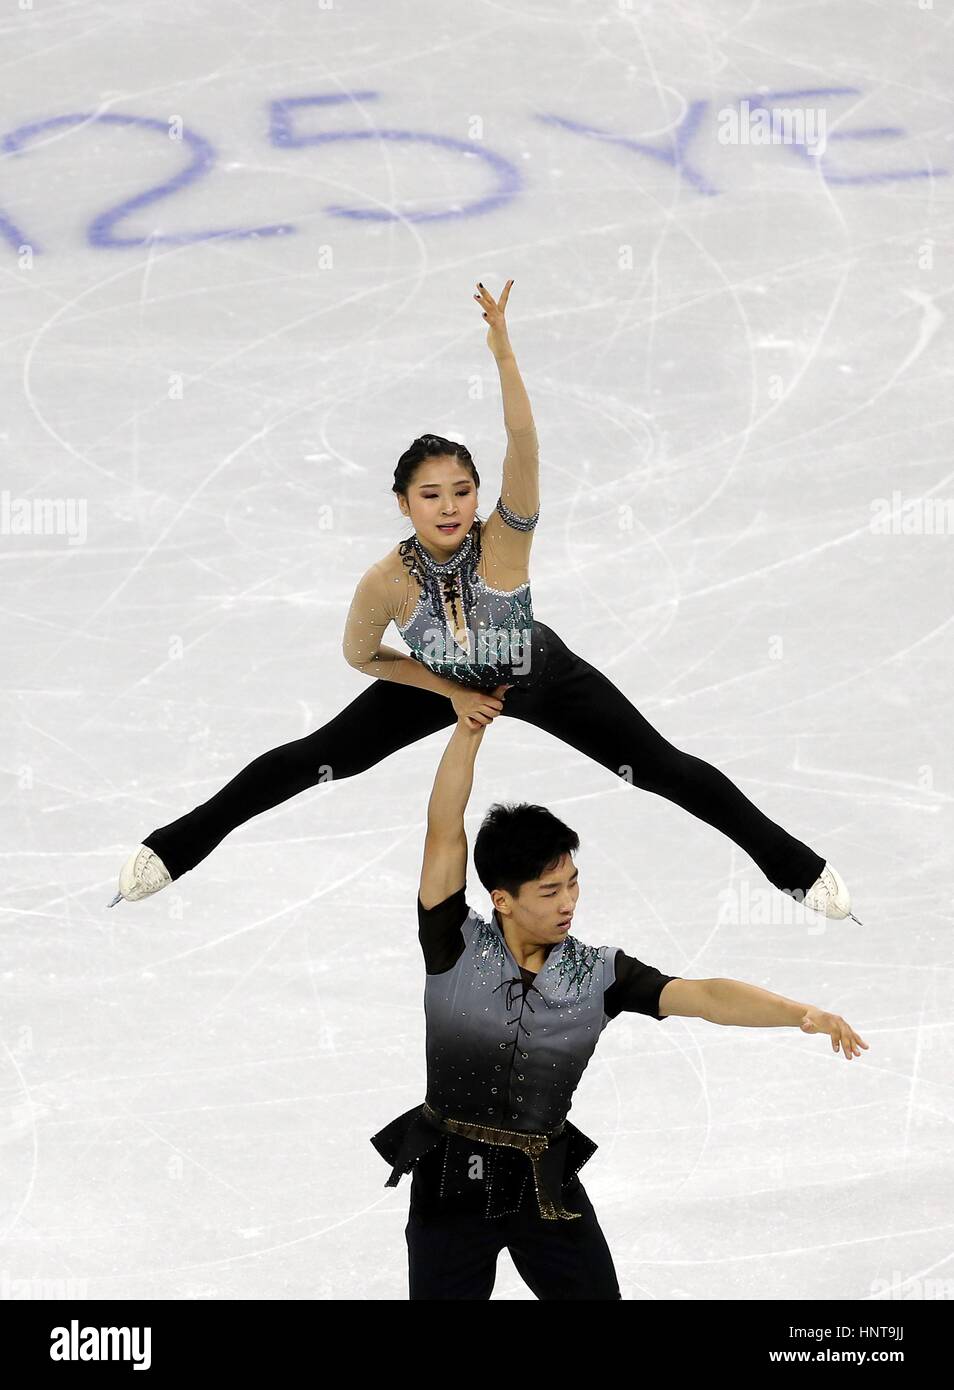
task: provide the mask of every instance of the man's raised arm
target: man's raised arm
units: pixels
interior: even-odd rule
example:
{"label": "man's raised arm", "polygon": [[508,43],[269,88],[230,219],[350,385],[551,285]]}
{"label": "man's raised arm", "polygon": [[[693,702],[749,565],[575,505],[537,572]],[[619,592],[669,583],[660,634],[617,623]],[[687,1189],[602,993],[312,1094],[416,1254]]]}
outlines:
{"label": "man's raised arm", "polygon": [[464,825],[464,815],[472,789],[475,758],[487,726],[471,729],[464,719],[459,719],[438,765],[428,805],[426,834],[419,892],[420,901],[425,908],[434,907],[465,886],[468,848]]}

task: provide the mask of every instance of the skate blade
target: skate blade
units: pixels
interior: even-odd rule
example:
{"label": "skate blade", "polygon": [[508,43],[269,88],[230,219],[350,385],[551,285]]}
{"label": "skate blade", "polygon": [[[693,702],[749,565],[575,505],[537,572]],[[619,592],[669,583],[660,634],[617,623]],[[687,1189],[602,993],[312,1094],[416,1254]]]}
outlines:
{"label": "skate blade", "polygon": [[115,906],[115,905],[124,898],[121,892],[117,892],[113,899],[107,904],[107,908],[111,908]]}
{"label": "skate blade", "polygon": [[863,925],[863,923],[857,918],[853,912],[849,912],[849,916],[859,925]]}

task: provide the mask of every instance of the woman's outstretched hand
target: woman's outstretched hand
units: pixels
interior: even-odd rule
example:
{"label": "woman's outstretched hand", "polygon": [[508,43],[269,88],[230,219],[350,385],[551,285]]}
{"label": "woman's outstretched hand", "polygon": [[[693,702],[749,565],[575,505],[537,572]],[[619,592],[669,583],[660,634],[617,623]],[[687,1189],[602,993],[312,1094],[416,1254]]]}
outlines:
{"label": "woman's outstretched hand", "polygon": [[505,319],[505,310],[513,280],[507,281],[499,300],[495,300],[479,282],[474,297],[482,307],[483,315],[489,326],[486,342],[496,359],[513,354]]}

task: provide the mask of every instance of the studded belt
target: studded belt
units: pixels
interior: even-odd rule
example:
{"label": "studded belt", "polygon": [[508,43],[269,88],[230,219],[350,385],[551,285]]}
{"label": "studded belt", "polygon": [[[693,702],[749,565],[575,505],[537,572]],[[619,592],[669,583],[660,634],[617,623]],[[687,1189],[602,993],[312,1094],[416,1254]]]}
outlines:
{"label": "studded belt", "polygon": [[526,1153],[531,1162],[538,1205],[541,1217],[548,1220],[567,1219],[578,1219],[582,1213],[568,1211],[563,1205],[559,1195],[561,1183],[554,1181],[554,1174],[544,1170],[545,1156],[549,1153],[551,1141],[558,1139],[565,1131],[565,1121],[548,1134],[513,1131],[451,1119],[442,1115],[425,1101],[422,1112],[429,1122],[444,1132],[456,1134],[490,1145],[515,1148]]}

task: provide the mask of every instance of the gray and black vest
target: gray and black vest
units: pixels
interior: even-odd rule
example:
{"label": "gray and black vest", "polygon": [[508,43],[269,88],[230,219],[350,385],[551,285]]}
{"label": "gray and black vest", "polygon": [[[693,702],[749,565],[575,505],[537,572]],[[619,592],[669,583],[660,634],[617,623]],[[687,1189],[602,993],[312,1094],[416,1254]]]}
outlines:
{"label": "gray and black vest", "polygon": [[416,1200],[434,1212],[470,1210],[490,1219],[513,1212],[533,1196],[536,1183],[527,1154],[512,1147],[493,1146],[443,1133],[426,1114],[427,1106],[444,1119],[501,1130],[550,1135],[547,1150],[539,1157],[537,1203],[558,1202],[598,1146],[566,1118],[576,1086],[609,1019],[604,1010],[604,993],[614,982],[617,947],[588,947],[570,935],[552,948],[542,969],[527,983],[510,951],[495,915],[488,923],[471,908],[461,927],[463,950],[451,969],[427,976],[425,990],[427,1072],[426,1106],[405,1111],[370,1140],[393,1169],[386,1185],[395,1186],[412,1168],[421,1181]]}
{"label": "gray and black vest", "polygon": [[556,1128],[566,1117],[574,1092],[608,1020],[603,1008],[604,991],[613,984],[616,948],[586,946],[570,934],[552,949],[532,984],[526,985],[495,917],[487,923],[472,908],[461,928],[465,948],[452,969],[426,978],[425,992],[427,1076],[427,1103],[446,1117],[499,1128],[544,1133]]}

